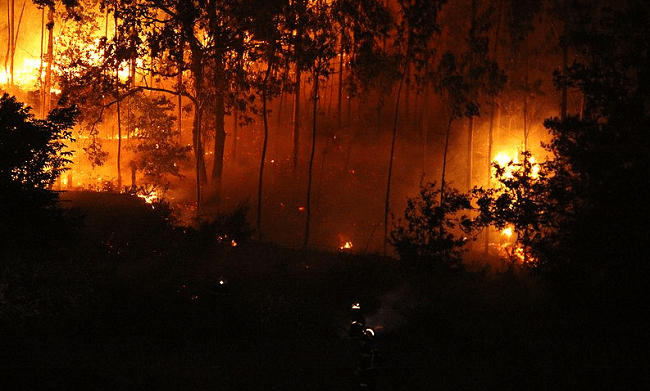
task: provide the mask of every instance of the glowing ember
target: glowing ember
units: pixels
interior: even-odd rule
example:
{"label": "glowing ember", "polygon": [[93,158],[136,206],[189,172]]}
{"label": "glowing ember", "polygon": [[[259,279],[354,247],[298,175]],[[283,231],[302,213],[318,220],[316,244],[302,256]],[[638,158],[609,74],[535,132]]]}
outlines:
{"label": "glowing ember", "polygon": [[235,247],[239,244],[233,239],[232,239],[227,235],[217,235],[216,237],[216,241],[220,243],[226,243],[232,247]]}
{"label": "glowing ember", "polygon": [[512,236],[513,232],[513,231],[512,227],[510,227],[503,229],[501,232],[501,234],[509,238]]}
{"label": "glowing ember", "polygon": [[350,249],[354,246],[353,245],[352,242],[348,241],[346,241],[343,246],[342,246],[339,248],[343,250]]}

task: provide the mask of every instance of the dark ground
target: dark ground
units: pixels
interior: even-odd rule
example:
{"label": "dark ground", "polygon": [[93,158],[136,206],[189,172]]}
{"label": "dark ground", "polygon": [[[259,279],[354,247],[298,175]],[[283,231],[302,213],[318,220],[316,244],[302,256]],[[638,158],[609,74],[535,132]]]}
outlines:
{"label": "dark ground", "polygon": [[[13,260],[6,263],[0,284],[0,367],[2,390],[356,390],[355,361],[347,334],[347,309],[352,301],[361,301],[369,325],[378,326],[382,357],[377,390],[628,390],[641,389],[649,378],[650,368],[647,328],[634,312],[618,311],[616,306],[602,306],[588,300],[567,302],[548,292],[542,281],[523,273],[475,271],[449,276],[419,275],[402,271],[397,260],[347,252],[323,252],[281,248],[268,244],[249,242],[234,247],[214,241],[213,233],[167,229],[146,206],[117,195],[85,193],[64,196],[86,216],[80,235],[70,239],[69,247],[53,252],[50,258],[29,263]],[[228,280],[229,294],[217,296],[210,295],[211,286],[222,277]]]}

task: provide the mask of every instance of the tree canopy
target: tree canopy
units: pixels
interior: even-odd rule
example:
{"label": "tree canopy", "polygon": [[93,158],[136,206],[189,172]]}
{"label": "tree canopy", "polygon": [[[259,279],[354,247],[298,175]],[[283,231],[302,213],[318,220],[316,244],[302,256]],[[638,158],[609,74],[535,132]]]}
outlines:
{"label": "tree canopy", "polygon": [[65,170],[71,152],[67,150],[65,142],[71,139],[71,129],[74,125],[78,111],[73,107],[52,110],[45,120],[36,119],[30,112],[31,108],[17,101],[15,97],[4,94],[0,100],[0,241],[4,252],[1,256],[9,256],[12,251],[20,253],[32,253],[48,247],[51,240],[57,240],[68,230],[60,228],[66,224],[58,205],[58,195],[47,190]]}

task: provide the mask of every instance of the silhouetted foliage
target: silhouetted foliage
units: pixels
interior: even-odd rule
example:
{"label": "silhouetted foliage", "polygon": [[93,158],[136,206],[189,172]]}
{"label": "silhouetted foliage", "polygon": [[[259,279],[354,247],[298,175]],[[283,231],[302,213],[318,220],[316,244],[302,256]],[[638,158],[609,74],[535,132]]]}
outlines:
{"label": "silhouetted foliage", "polygon": [[556,263],[564,278],[607,289],[603,292],[611,298],[626,292],[635,297],[644,297],[650,269],[646,260],[650,231],[647,226],[650,216],[650,183],[647,178],[650,168],[650,134],[647,127],[650,122],[650,46],[650,30],[647,22],[650,12],[646,4],[627,2],[615,8],[603,8],[600,14],[580,29],[569,32],[580,56],[564,75],[570,87],[582,93],[584,97],[583,113],[562,119],[554,118],[544,122],[554,138],[548,146],[555,156],[553,167],[556,175],[550,185],[550,200],[564,211],[554,240]]}
{"label": "silhouetted foliage", "polygon": [[396,249],[404,266],[418,270],[443,271],[462,268],[461,257],[472,229],[471,221],[463,212],[469,212],[471,207],[468,195],[460,193],[457,189],[446,187],[442,207],[440,203],[440,189],[434,182],[421,185],[418,196],[408,199],[403,219],[399,219],[390,234],[389,241]]}
{"label": "silhouetted foliage", "polygon": [[70,162],[71,152],[65,150],[66,146],[63,142],[72,138],[72,134],[70,130],[75,123],[75,119],[78,113],[75,107],[53,110],[45,120],[35,119],[34,115],[30,113],[31,108],[17,101],[15,97],[4,94],[0,100],[0,148],[0,185],[3,190],[24,190],[43,189],[52,184],[65,169],[65,165]]}
{"label": "silhouetted foliage", "polygon": [[[61,262],[63,252],[73,240],[79,220],[69,211],[60,208],[58,194],[48,189],[65,169],[70,152],[66,151],[64,142],[71,139],[70,128],[74,125],[77,114],[76,107],[52,110],[46,119],[36,119],[30,112],[31,108],[4,94],[0,99],[0,315],[38,316],[50,310],[47,304],[64,298],[48,294],[44,287],[43,276],[49,274],[51,264]],[[64,276],[53,274],[54,279]]]}
{"label": "silhouetted foliage", "polygon": [[64,142],[72,137],[70,129],[74,124],[78,112],[75,107],[52,110],[45,120],[36,119],[30,112],[31,109],[5,93],[0,100],[0,241],[6,256],[11,252],[35,254],[60,240],[66,231],[62,219],[63,213],[58,207],[58,195],[48,189],[66,168],[71,152],[67,151]]}

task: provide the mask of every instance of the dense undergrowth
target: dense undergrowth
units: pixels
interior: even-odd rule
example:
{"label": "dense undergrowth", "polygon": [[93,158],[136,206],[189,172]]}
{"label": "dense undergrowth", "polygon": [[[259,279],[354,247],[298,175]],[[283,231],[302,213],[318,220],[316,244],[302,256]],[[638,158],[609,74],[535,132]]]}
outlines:
{"label": "dense undergrowth", "polygon": [[[150,206],[124,196],[105,194],[82,194],[69,201],[85,215],[80,234],[64,249],[41,259],[17,259],[5,264],[1,284],[0,340],[2,355],[2,382],[20,390],[32,389],[285,390],[337,390],[356,389],[355,362],[346,333],[348,325],[347,310],[352,301],[360,301],[369,325],[377,328],[383,357],[377,390],[550,389],[634,389],[648,379],[648,347],[641,318],[623,316],[595,303],[567,301],[547,290],[542,280],[512,269],[494,274],[487,270],[468,270],[452,275],[417,274],[403,270],[395,259],[366,254],[289,249],[252,241],[232,246],[230,241],[214,240],[226,226],[205,224],[199,229],[175,228],[157,218]],[[211,289],[220,280],[227,280],[228,294],[211,295]]]}

